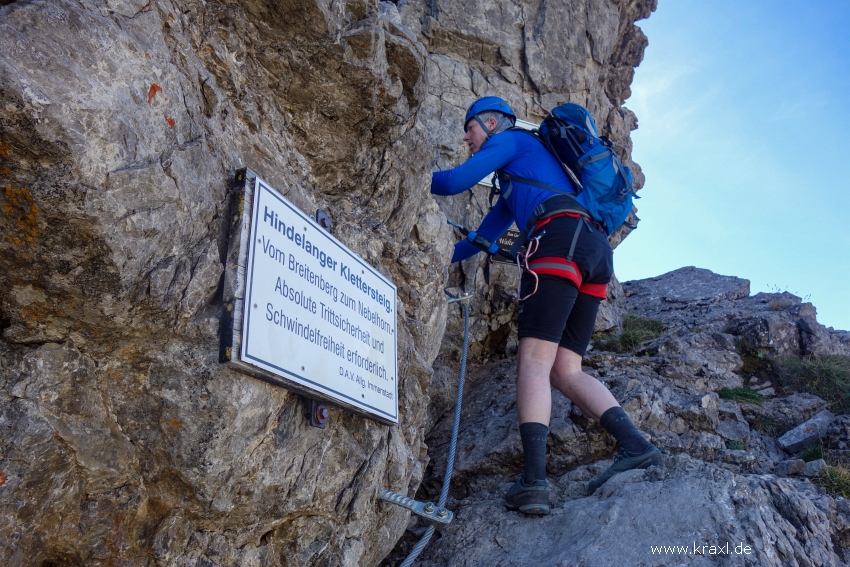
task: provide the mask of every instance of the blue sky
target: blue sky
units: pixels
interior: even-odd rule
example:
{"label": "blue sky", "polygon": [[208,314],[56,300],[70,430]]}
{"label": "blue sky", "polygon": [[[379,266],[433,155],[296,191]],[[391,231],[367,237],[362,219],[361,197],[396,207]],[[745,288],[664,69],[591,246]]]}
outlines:
{"label": "blue sky", "polygon": [[641,225],[615,251],[616,273],[621,281],[653,277],[688,264],[751,280],[751,292],[787,290],[815,304],[820,323],[840,329],[850,329],[850,1],[726,0],[660,0],[656,13],[638,24],[650,39],[643,61],[636,71],[631,98],[624,104],[638,115],[639,129],[632,133],[635,161],[641,165],[648,179],[637,203]]}

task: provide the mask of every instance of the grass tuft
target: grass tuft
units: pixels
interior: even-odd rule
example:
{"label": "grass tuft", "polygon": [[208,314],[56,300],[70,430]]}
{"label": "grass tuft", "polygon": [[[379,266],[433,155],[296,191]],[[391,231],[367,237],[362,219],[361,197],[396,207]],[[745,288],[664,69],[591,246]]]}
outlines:
{"label": "grass tuft", "polygon": [[745,386],[744,387],[732,388],[725,387],[720,390],[719,394],[719,398],[740,402],[760,405],[764,402],[764,398],[757,392]]}
{"label": "grass tuft", "polygon": [[844,355],[815,355],[806,357],[792,356],[782,357],[776,361],[775,368],[781,384],[784,388],[812,393],[824,399],[830,403],[830,409],[836,413],[847,413],[850,409],[850,356]]}
{"label": "grass tuft", "polygon": [[800,458],[806,462],[814,461],[820,459],[827,459],[828,457],[827,453],[821,441],[810,446],[805,450],[801,453]]}
{"label": "grass tuft", "polygon": [[748,419],[751,429],[772,437],[778,437],[788,429],[783,428],[779,422],[772,418],[767,416],[757,416],[752,419]]}
{"label": "grass tuft", "polygon": [[613,337],[607,338],[599,338],[594,341],[596,348],[619,353],[629,353],[633,352],[643,343],[647,341],[661,336],[665,329],[663,324],[659,321],[646,318],[635,315],[627,315],[623,321],[622,332]]}
{"label": "grass tuft", "polygon": [[850,472],[842,465],[836,466],[829,466],[821,470],[813,480],[815,484],[821,486],[829,493],[836,496],[842,496],[846,498],[850,498]]}

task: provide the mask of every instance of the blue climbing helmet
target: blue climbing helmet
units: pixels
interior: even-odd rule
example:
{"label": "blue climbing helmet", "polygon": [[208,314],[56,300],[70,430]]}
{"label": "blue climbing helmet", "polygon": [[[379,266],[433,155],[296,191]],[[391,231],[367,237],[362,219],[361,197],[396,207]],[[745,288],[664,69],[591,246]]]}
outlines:
{"label": "blue climbing helmet", "polygon": [[502,114],[504,118],[500,118],[499,122],[506,119],[510,121],[511,126],[515,125],[517,118],[515,114],[508,104],[501,98],[494,96],[487,96],[477,100],[468,108],[464,123],[464,132],[468,130],[469,123],[473,118],[477,121],[489,138],[492,134],[486,127],[484,123],[479,116],[482,112],[498,112]]}

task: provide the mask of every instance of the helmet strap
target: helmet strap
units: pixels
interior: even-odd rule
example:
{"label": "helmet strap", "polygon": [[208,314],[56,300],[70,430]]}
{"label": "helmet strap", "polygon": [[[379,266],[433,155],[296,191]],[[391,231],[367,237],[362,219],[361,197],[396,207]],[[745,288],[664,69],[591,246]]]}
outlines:
{"label": "helmet strap", "polygon": [[[479,115],[475,115],[473,118],[477,121],[486,135],[488,140],[492,137],[494,133],[489,130],[485,123],[480,117]],[[511,122],[511,126],[513,126],[513,122],[505,115],[501,114],[497,120],[495,130],[498,131],[504,120]]]}
{"label": "helmet strap", "polygon": [[493,134],[488,128],[485,123],[480,117],[479,115],[475,115],[473,118],[477,121],[486,135],[487,139],[488,141]]}

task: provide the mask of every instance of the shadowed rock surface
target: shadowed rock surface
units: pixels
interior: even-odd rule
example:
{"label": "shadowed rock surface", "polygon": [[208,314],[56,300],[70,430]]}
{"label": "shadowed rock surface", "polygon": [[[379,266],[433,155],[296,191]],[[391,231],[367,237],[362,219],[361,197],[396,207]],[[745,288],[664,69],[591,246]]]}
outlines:
{"label": "shadowed rock surface", "polygon": [[[7,565],[280,565],[347,566],[376,565],[390,552],[407,526],[408,512],[375,501],[378,487],[414,494],[430,457],[423,436],[451,405],[460,337],[457,314],[449,314],[442,291],[446,285],[474,292],[472,336],[474,356],[510,351],[515,343],[514,270],[475,259],[448,267],[454,235],[445,218],[474,226],[486,211],[486,190],[437,201],[429,195],[430,172],[465,160],[460,121],[468,104],[481,95],[500,94],[527,120],[539,120],[554,104],[569,100],[587,105],[643,186],[643,175],[630,158],[635,115],[622,106],[647,40],[633,22],[650,15],[656,0],[481,1],[259,0],[208,2],[197,0],[0,1],[0,403],[0,563]],[[219,366],[217,352],[229,191],[234,169],[248,166],[308,214],[321,206],[334,220],[333,234],[398,285],[399,426],[389,427],[331,408],[329,429],[308,428],[298,396]],[[616,328],[624,295],[615,284],[599,328]]]}

